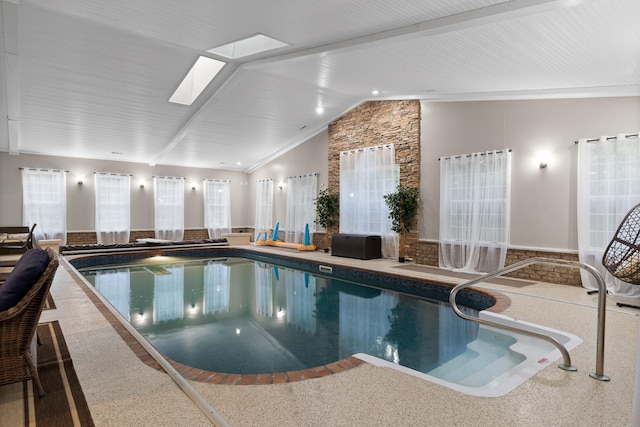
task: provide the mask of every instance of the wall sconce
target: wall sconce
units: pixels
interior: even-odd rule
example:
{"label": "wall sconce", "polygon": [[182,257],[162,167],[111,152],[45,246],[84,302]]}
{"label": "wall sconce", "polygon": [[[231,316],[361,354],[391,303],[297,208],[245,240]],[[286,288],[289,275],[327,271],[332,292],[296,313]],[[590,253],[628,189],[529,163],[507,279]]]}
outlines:
{"label": "wall sconce", "polygon": [[191,189],[194,191],[196,190],[196,187],[194,186],[193,185]]}
{"label": "wall sconce", "polygon": [[139,185],[140,189],[144,189],[144,184],[141,184]]}
{"label": "wall sconce", "polygon": [[78,180],[77,183],[79,186],[83,185],[83,181],[82,180]]}
{"label": "wall sconce", "polygon": [[278,184],[279,191],[280,190],[282,190],[284,186],[284,182],[283,184],[282,182]]}
{"label": "wall sconce", "polygon": [[539,165],[539,168],[542,169],[547,168],[547,166],[548,166],[546,162],[542,161],[541,161]]}

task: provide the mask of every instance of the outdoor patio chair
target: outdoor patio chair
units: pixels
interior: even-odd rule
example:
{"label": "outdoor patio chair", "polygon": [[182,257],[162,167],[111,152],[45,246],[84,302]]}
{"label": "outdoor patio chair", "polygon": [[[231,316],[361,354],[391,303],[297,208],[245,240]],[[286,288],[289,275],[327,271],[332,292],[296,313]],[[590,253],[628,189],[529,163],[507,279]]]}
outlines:
{"label": "outdoor patio chair", "polygon": [[44,396],[44,390],[39,379],[37,368],[37,339],[36,328],[59,262],[57,252],[52,249],[30,249],[18,261],[15,267],[4,282],[0,284],[0,385],[25,381],[33,379],[40,395]]}
{"label": "outdoor patio chair", "polygon": [[[631,284],[640,285],[640,203],[629,211],[620,224],[613,238],[604,253],[602,261],[603,266],[615,277],[620,280]],[[638,306],[621,303],[617,305],[622,306],[640,308]]]}

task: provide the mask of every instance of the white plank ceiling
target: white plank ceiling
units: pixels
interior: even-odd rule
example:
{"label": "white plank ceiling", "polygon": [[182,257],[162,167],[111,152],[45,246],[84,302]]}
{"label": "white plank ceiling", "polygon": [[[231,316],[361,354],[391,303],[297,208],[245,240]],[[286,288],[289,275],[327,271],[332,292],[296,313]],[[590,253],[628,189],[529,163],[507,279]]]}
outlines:
{"label": "white plank ceiling", "polygon": [[[640,0],[553,1],[549,0],[266,0],[1,0],[0,51],[4,59],[0,72],[0,151],[184,166],[250,171],[310,138],[338,117],[363,102],[374,99],[477,100],[640,95]],[[191,106],[168,103],[168,98],[200,54],[227,62],[222,71]],[[206,52],[210,48],[260,33],[288,43],[286,48],[229,61]]]}

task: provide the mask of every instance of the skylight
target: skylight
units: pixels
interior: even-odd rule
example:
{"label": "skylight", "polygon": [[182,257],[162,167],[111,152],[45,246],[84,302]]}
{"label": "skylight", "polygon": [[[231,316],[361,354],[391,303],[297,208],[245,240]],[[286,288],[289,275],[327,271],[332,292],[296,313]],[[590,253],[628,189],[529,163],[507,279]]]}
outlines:
{"label": "skylight", "polygon": [[287,46],[290,45],[262,34],[257,34],[257,35],[223,45],[218,46],[208,50],[208,52],[231,59],[235,59]]}
{"label": "skylight", "polygon": [[168,101],[185,105],[191,105],[195,100],[219,72],[226,63],[208,57],[200,56]]}

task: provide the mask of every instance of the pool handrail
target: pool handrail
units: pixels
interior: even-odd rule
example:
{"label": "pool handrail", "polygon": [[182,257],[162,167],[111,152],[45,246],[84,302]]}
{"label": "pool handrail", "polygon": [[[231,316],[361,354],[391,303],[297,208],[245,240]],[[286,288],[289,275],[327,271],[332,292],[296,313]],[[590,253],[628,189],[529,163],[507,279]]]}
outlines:
{"label": "pool handrail", "polygon": [[535,264],[542,264],[582,269],[587,271],[595,277],[598,285],[598,313],[596,371],[589,374],[591,378],[607,382],[611,379],[603,373],[604,365],[605,320],[606,312],[606,287],[603,276],[592,266],[576,261],[538,257],[534,257],[510,265],[495,272],[484,275],[464,283],[456,285],[450,293],[449,300],[451,307],[458,316],[464,319],[529,336],[550,342],[560,351],[563,357],[563,363],[558,365],[560,369],[571,371],[578,370],[571,365],[570,356],[565,346],[550,336],[519,328],[498,323],[465,314],[457,307],[456,298],[459,291],[473,285],[520,269]]}

